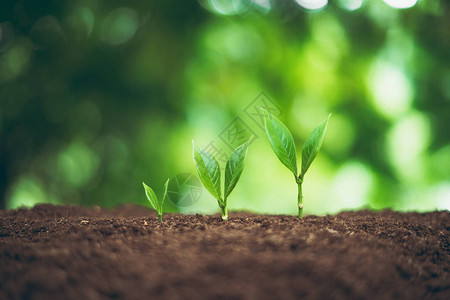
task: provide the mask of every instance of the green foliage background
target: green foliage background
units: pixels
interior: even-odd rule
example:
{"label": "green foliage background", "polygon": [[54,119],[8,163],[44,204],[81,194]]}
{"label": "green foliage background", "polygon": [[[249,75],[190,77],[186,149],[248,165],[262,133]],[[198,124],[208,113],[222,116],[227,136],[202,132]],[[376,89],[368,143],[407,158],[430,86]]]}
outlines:
{"label": "green foliage background", "polygon": [[[333,112],[323,147],[308,173],[308,179],[304,185],[305,213],[320,214],[364,207],[419,211],[450,208],[450,17],[448,1],[420,1],[410,9],[394,9],[382,1],[362,1],[362,6],[352,12],[345,8],[351,0],[333,1],[320,11],[306,11],[294,1],[136,1],[77,0],[63,1],[4,0],[0,6],[0,205],[5,209],[44,202],[112,206],[122,203],[148,204],[140,182],[145,181],[161,194],[165,179],[179,173],[195,173],[191,144],[193,137],[201,147],[214,140],[224,152],[231,153],[217,136],[238,116],[258,135],[250,147],[247,165],[239,183],[229,200],[229,210],[243,209],[268,213],[296,213],[296,187],[289,172],[278,162],[260,128],[243,111],[263,91],[283,109],[281,118],[293,133],[298,149],[312,129]],[[210,213],[217,210],[216,201],[205,191],[195,205],[182,209],[168,205],[167,210]]]}

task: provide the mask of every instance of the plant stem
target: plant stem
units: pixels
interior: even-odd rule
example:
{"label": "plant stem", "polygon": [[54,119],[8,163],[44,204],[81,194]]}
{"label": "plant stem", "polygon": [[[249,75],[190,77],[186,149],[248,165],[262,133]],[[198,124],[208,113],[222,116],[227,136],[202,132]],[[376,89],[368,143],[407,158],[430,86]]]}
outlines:
{"label": "plant stem", "polygon": [[297,183],[298,185],[298,216],[301,220],[303,216],[303,204],[302,187],[302,181],[299,180]]}
{"label": "plant stem", "polygon": [[162,214],[158,214],[159,223],[160,222],[162,222]]}
{"label": "plant stem", "polygon": [[228,213],[227,208],[225,205],[224,207],[220,207],[221,214],[222,218],[223,221],[227,221],[228,219]]}

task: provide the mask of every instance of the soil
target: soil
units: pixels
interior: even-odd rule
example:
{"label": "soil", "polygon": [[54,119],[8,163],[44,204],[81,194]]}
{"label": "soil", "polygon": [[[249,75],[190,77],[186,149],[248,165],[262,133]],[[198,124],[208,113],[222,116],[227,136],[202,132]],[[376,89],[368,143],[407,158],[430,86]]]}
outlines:
{"label": "soil", "polygon": [[450,299],[450,242],[450,212],[414,213],[399,213],[390,211],[374,212],[369,211],[347,212],[325,217],[306,216],[302,221],[293,216],[271,216],[231,212],[229,222],[221,222],[217,216],[167,214],[163,216],[163,222],[159,224],[155,213],[143,207],[125,206],[111,210],[65,206],[39,205],[32,209],[0,211],[0,299],[279,299]]}

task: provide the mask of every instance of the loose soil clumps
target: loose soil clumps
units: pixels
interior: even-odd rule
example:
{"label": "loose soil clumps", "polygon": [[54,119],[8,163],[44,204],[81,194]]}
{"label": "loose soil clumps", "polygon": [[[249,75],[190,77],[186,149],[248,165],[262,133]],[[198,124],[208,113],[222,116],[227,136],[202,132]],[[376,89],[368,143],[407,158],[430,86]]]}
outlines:
{"label": "loose soil clumps", "polygon": [[307,216],[302,220],[292,216],[273,216],[244,213],[231,213],[229,222],[222,222],[219,216],[164,214],[162,224],[157,221],[156,213],[139,206],[125,206],[110,210],[69,206],[39,205],[32,209],[0,211],[0,299],[248,299],[450,299],[450,242],[450,212],[414,213],[399,213],[390,211],[374,212],[369,211],[347,212],[325,217]]}

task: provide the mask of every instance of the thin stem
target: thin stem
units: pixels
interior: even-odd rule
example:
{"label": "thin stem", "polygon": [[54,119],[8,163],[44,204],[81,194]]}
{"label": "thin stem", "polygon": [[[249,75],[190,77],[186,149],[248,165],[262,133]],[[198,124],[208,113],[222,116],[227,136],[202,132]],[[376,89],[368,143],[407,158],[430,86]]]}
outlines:
{"label": "thin stem", "polygon": [[297,182],[298,186],[298,216],[301,220],[303,216],[303,204],[302,187],[302,181],[299,181]]}
{"label": "thin stem", "polygon": [[160,222],[162,222],[162,214],[158,214],[159,223]]}
{"label": "thin stem", "polygon": [[220,207],[220,210],[222,218],[223,221],[227,221],[228,219],[228,213],[227,208],[225,205],[224,207]]}

